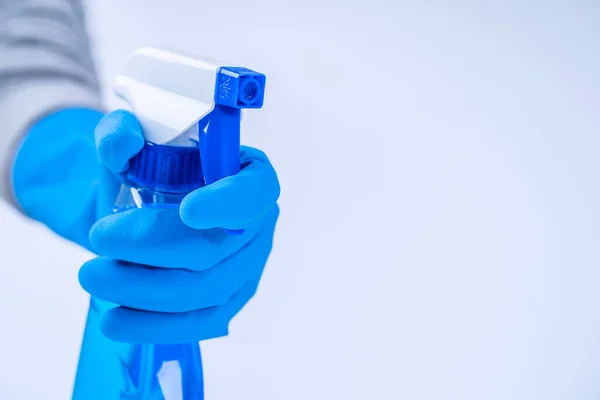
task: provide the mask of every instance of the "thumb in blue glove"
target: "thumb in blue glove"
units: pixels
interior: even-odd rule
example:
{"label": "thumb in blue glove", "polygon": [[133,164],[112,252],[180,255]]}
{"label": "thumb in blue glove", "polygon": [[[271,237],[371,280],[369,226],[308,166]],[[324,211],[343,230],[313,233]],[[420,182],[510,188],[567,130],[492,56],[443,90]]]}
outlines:
{"label": "thumb in blue glove", "polygon": [[[114,340],[132,343],[177,343],[198,341],[227,334],[229,322],[255,293],[272,246],[274,230],[279,212],[276,202],[279,195],[279,185],[276,174],[265,154],[255,149],[244,147],[241,152],[241,170],[237,175],[226,178],[190,193],[178,208],[168,209],[146,208],[129,210],[102,218],[92,226],[89,237],[92,248],[101,256],[83,265],[79,275],[81,286],[94,297],[120,305],[105,314],[102,325],[103,332]],[[127,170],[129,159],[140,150],[144,143],[140,125],[132,114],[121,110],[107,115],[98,124],[95,137],[100,160],[108,170],[118,173]],[[221,228],[245,230],[240,236],[229,235]]]}

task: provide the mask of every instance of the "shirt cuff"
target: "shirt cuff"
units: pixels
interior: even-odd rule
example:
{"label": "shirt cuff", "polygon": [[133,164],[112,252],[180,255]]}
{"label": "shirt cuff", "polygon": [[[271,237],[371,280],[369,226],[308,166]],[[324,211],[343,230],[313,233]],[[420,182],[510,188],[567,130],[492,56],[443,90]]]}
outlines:
{"label": "shirt cuff", "polygon": [[0,197],[21,211],[14,195],[12,183],[12,170],[16,154],[22,140],[31,127],[46,116],[61,110],[78,107],[102,110],[100,94],[95,90],[73,81],[58,81],[54,79],[46,81],[35,80],[28,83],[21,83],[17,86],[8,88],[0,94]]}

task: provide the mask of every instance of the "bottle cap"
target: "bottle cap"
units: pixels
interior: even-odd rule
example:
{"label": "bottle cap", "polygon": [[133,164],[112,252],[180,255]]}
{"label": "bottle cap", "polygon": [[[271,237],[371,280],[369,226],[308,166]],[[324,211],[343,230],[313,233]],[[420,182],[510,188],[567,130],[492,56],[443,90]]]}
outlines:
{"label": "bottle cap", "polygon": [[134,187],[141,187],[151,190],[166,193],[188,193],[204,185],[200,155],[197,147],[187,147],[155,144],[147,141],[142,150],[130,160],[130,165],[125,175],[126,180]]}

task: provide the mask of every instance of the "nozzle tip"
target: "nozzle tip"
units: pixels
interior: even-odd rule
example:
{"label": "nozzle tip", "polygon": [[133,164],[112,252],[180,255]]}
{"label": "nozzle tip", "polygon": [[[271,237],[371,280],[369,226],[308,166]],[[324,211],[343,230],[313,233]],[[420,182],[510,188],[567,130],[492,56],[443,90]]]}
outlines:
{"label": "nozzle tip", "polygon": [[261,92],[261,88],[260,83],[256,80],[252,78],[246,80],[241,83],[241,87],[239,93],[239,101],[249,105],[255,103],[258,99]]}
{"label": "nozzle tip", "polygon": [[215,91],[215,103],[236,108],[261,108],[263,104],[266,79],[265,75],[242,67],[222,67],[218,73]]}

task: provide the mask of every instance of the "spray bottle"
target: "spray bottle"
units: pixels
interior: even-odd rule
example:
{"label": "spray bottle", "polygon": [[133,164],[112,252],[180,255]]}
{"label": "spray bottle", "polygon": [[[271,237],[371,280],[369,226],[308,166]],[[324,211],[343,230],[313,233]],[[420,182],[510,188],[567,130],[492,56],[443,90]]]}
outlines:
{"label": "spray bottle", "polygon": [[[129,58],[121,75],[117,77],[114,88],[116,94],[124,100],[141,123],[145,140],[144,148],[130,161],[130,167],[123,175],[123,184],[113,212],[142,207],[178,207],[183,198],[192,191],[238,172],[240,168],[240,134],[241,108],[261,108],[264,96],[265,76],[245,68],[225,66],[221,63],[202,58],[188,56],[154,48],[143,48],[134,52]],[[204,392],[201,356],[199,343],[169,344],[130,344],[113,342],[101,333],[100,324],[102,314],[117,305],[91,298],[73,394],[74,400],[203,400]]]}

